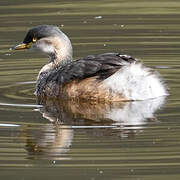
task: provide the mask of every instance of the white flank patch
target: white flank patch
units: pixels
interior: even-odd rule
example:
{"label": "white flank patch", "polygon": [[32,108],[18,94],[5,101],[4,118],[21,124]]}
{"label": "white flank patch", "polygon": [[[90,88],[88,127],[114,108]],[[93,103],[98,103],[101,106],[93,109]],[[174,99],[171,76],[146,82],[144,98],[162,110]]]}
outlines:
{"label": "white flank patch", "polygon": [[123,67],[117,72],[105,80],[104,81],[104,85],[106,88],[110,88],[114,93],[118,93],[123,95],[124,96],[129,100],[144,100],[158,97],[166,95],[168,95],[165,86],[161,80],[156,73],[152,73],[149,68],[144,67],[141,63],[136,62],[129,65],[127,65]]}

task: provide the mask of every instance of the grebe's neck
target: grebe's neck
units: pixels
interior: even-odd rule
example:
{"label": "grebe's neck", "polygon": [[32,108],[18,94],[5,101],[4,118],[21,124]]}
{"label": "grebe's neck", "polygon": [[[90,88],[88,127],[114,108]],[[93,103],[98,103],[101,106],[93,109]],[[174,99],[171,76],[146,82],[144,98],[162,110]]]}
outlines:
{"label": "grebe's neck", "polygon": [[51,72],[59,68],[60,67],[64,66],[68,63],[72,61],[72,59],[65,59],[60,61],[56,58],[57,59],[50,59],[49,63],[44,65],[41,69],[37,77],[37,80],[41,78],[40,77],[44,76],[48,76]]}
{"label": "grebe's neck", "polygon": [[41,73],[48,74],[52,71],[62,66],[63,66],[72,61],[72,53],[73,55],[72,47],[71,43],[68,37],[63,33],[62,32],[61,37],[51,37],[47,39],[43,37],[43,42],[41,42],[42,45],[44,41],[45,42],[44,44],[46,45],[40,47],[41,49],[41,51],[45,52],[49,57],[50,59],[48,64],[44,65],[42,69],[40,71],[38,77],[38,79]]}
{"label": "grebe's neck", "polygon": [[54,64],[56,68],[60,66],[66,65],[68,63],[72,61],[72,48],[71,44],[67,44],[69,45],[67,46],[64,45],[62,48],[62,46],[58,47],[58,46],[54,48],[54,49],[53,53],[50,53],[49,55],[49,59],[50,57],[49,63],[53,63]]}

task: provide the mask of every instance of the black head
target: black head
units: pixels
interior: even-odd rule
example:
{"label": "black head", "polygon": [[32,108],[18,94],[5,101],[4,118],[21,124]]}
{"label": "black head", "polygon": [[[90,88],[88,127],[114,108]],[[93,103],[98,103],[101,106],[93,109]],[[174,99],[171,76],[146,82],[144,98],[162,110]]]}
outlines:
{"label": "black head", "polygon": [[65,59],[68,60],[72,60],[72,47],[71,43],[69,39],[57,26],[49,25],[40,25],[30,29],[27,33],[22,43],[19,44],[14,47],[15,50],[28,49],[39,51],[46,54],[50,56],[51,59],[55,58],[59,60]]}
{"label": "black head", "polygon": [[26,36],[23,41],[23,43],[28,44],[32,42],[36,41],[42,38],[47,37],[60,36],[62,32],[60,30],[57,26],[49,25],[41,25],[34,27],[29,30]]}
{"label": "black head", "polygon": [[27,49],[31,48],[31,46],[39,40],[43,38],[50,37],[61,37],[63,34],[60,29],[56,26],[50,25],[41,25],[34,27],[29,30],[25,37],[23,41],[23,43],[21,43],[13,48],[16,50]]}

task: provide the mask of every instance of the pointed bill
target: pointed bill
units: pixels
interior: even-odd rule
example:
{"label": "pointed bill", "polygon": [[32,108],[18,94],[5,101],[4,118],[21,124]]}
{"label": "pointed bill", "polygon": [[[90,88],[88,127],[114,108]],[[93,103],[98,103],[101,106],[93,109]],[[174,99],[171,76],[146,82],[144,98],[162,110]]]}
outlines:
{"label": "pointed bill", "polygon": [[19,44],[12,48],[15,50],[27,49],[27,44],[23,43]]}

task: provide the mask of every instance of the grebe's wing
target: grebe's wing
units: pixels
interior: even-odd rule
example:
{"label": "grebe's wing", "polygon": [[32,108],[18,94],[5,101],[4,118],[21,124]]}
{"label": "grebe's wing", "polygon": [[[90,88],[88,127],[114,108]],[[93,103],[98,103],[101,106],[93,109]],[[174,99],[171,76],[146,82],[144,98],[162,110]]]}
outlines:
{"label": "grebe's wing", "polygon": [[135,62],[138,61],[130,56],[125,55],[121,55],[118,53],[103,53],[105,54],[94,55],[90,55],[72,62],[60,68],[53,73],[48,77],[47,81],[55,81],[59,84],[63,84],[69,82],[73,80],[81,80],[90,77],[96,76],[97,78],[98,79],[103,80],[107,78],[113,74],[123,66],[125,66]]}

